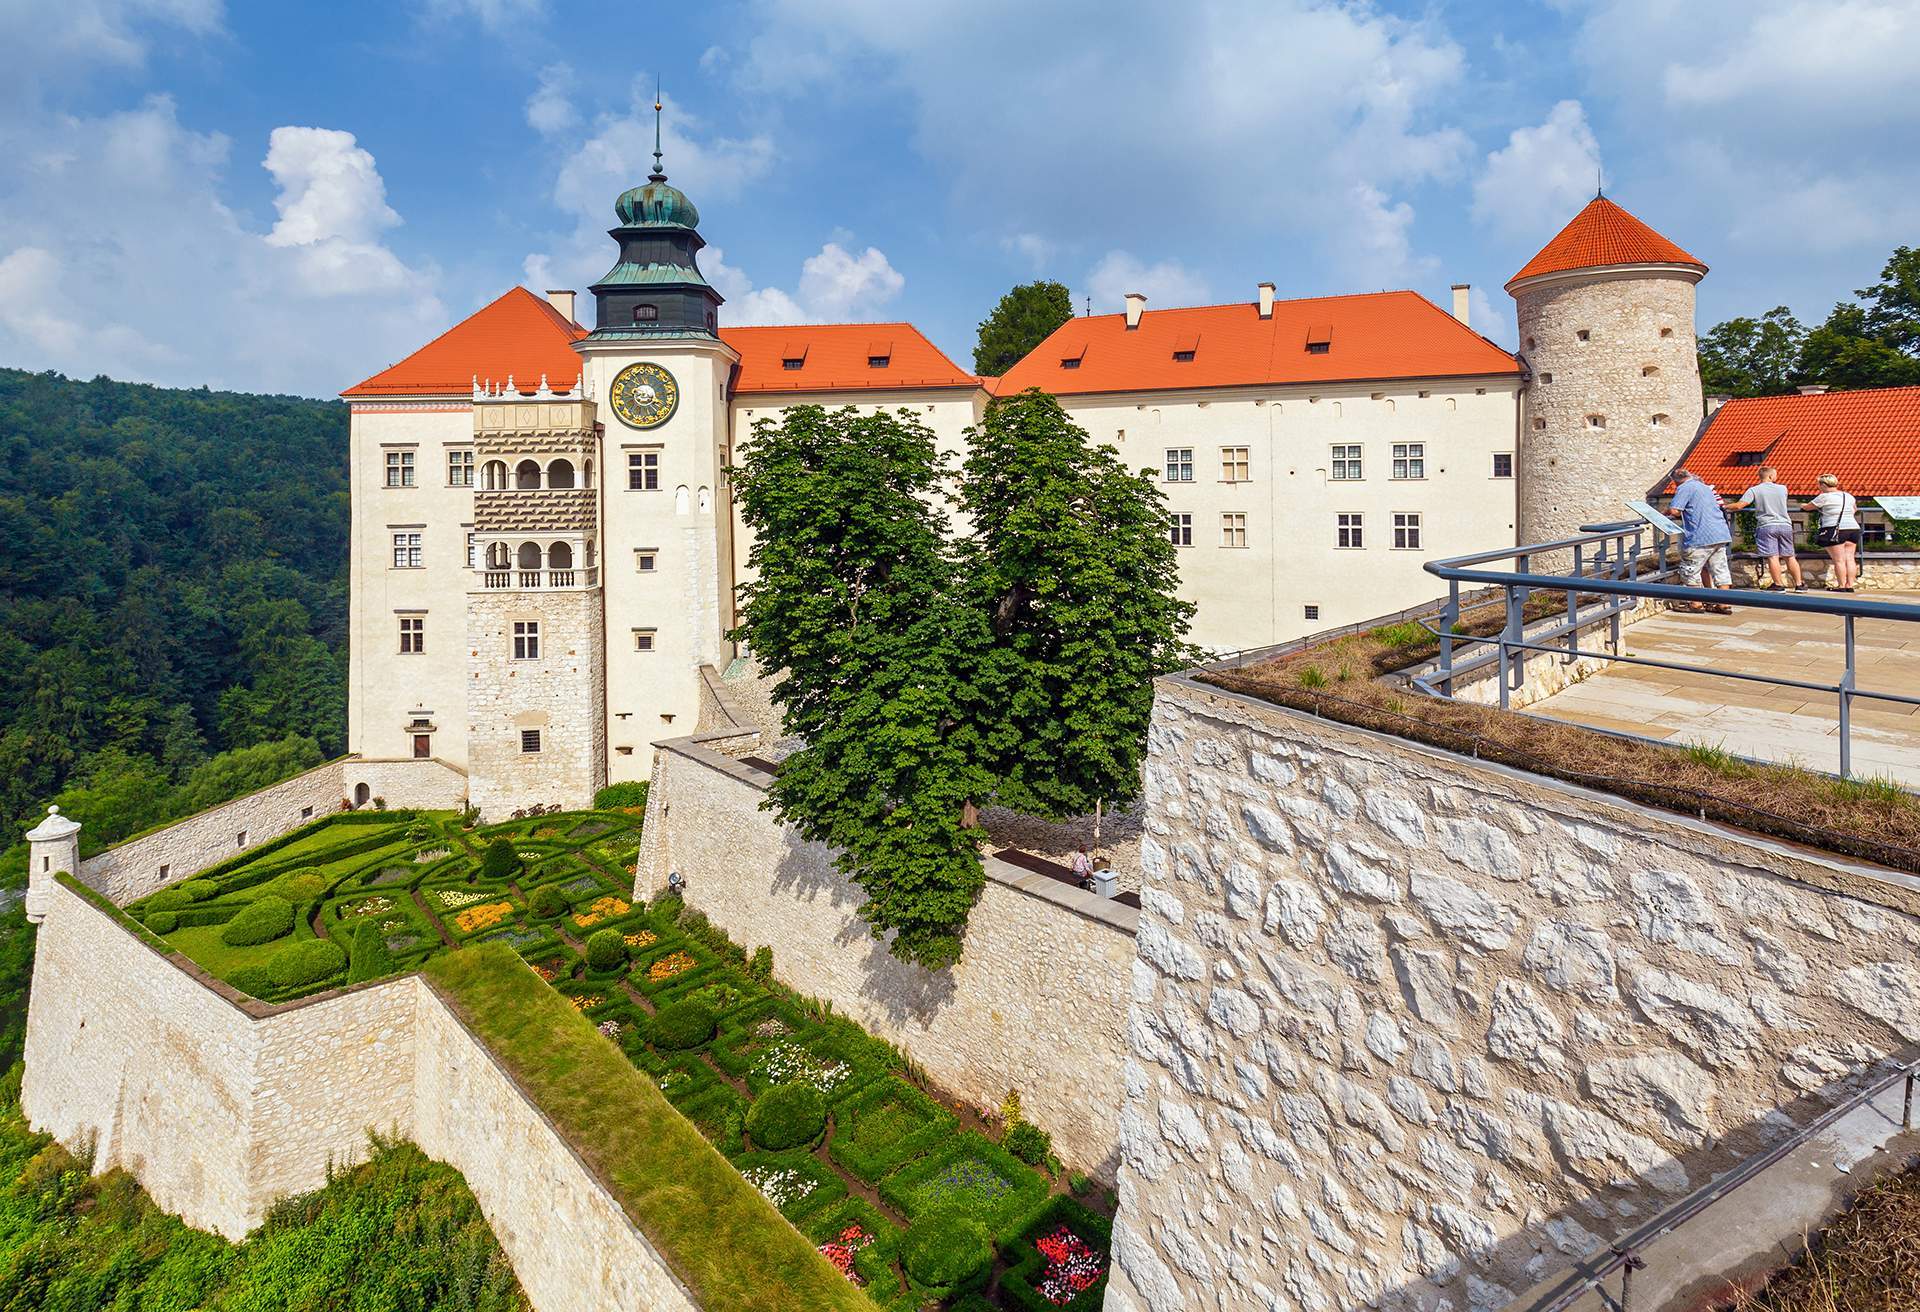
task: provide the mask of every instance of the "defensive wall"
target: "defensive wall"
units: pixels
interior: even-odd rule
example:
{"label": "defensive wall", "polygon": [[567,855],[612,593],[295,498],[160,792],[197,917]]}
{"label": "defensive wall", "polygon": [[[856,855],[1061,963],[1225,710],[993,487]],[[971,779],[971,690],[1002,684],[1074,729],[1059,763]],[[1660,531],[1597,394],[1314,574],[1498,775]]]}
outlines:
{"label": "defensive wall", "polygon": [[428,982],[416,975],[273,1006],[245,999],[180,957],[151,946],[71,884],[54,882],[38,939],[27,1034],[23,1106],[29,1123],[84,1155],[92,1147],[94,1170],[125,1167],[160,1205],[189,1223],[236,1239],[259,1224],[276,1199],[323,1186],[329,1166],[365,1156],[369,1130],[404,1136],[462,1173],[538,1312],[598,1312],[610,1306],[693,1310],[695,1302],[609,1191]]}
{"label": "defensive wall", "polygon": [[[1819,1113],[1886,1055],[1920,1038],[1920,882],[1177,679],[1162,680],[1150,733],[1142,901],[1121,1122],[1122,1167],[1110,1312],[1173,1312],[1174,1308],[1498,1308]],[[1771,1262],[1815,1214],[1759,1245]]]}
{"label": "defensive wall", "polygon": [[779,978],[804,994],[817,996],[903,1050],[945,1091],[976,1106],[997,1107],[1010,1089],[1020,1091],[1024,1116],[1049,1131],[1063,1160],[1111,1180],[1114,1172],[1128,995],[1133,981],[1137,910],[989,857],[986,886],[969,919],[963,957],[951,970],[932,973],[892,957],[856,913],[865,895],[834,867],[830,848],[805,841],[760,806],[773,776],[759,766],[716,749],[747,750],[758,736],[726,733],[657,743],[636,879],[635,897],[651,896],[676,872],[686,880],[686,901],[742,945],[771,945]]}
{"label": "defensive wall", "polygon": [[364,785],[367,801],[378,796],[393,805],[423,809],[457,809],[466,803],[466,775],[457,767],[437,759],[380,761],[346,756],[270,786],[129,839],[81,861],[77,876],[118,904],[133,901],[189,874],[233,857],[355,802]]}

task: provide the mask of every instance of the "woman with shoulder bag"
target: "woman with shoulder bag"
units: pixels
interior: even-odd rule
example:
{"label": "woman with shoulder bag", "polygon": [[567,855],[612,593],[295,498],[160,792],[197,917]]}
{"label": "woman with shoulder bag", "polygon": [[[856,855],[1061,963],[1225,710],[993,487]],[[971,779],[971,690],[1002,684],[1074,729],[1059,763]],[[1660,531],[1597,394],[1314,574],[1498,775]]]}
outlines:
{"label": "woman with shoulder bag", "polygon": [[1809,504],[1820,516],[1814,542],[1825,550],[1832,564],[1831,591],[1854,592],[1858,576],[1858,552],[1863,535],[1857,516],[1857,499],[1841,489],[1836,475],[1823,473],[1818,480],[1821,490]]}

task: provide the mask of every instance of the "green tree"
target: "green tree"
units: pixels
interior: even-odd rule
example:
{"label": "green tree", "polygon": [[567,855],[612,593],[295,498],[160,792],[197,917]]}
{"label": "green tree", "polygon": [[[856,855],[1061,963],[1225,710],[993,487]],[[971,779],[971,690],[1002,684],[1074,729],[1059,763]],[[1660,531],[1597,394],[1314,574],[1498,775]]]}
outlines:
{"label": "green tree", "polygon": [[1155,676],[1189,664],[1195,654],[1184,641],[1193,606],[1176,598],[1178,567],[1162,496],[1152,479],[1124,468],[1114,447],[1094,444],[1049,394],[1034,389],[993,402],[971,439],[959,496],[974,533],[960,546],[967,601],[991,631],[974,676],[987,717],[981,731],[998,802],[1022,810],[1062,818],[1090,813],[1098,802],[1126,802],[1137,796]]}
{"label": "green tree", "polygon": [[996,376],[1004,373],[1073,317],[1070,292],[1063,284],[1052,281],[1038,281],[1013,287],[1000,300],[988,317],[978,325],[978,337],[973,359],[975,373]]}
{"label": "green tree", "polygon": [[222,752],[195,769],[170,800],[170,812],[175,815],[188,815],[226,800],[255,791],[321,764],[323,758],[318,746],[312,739],[295,737]]}
{"label": "green tree", "polygon": [[82,777],[53,798],[63,813],[83,826],[82,838],[91,852],[167,819],[169,782],[165,773],[150,757],[132,755],[115,746],[93,754]]}
{"label": "green tree", "polygon": [[1896,247],[1883,268],[1879,282],[1855,293],[1867,306],[1864,329],[1876,339],[1910,357],[1920,357],[1920,251],[1906,246]]}
{"label": "green tree", "polygon": [[976,734],[976,695],[963,677],[969,655],[985,643],[984,625],[961,601],[941,503],[945,466],[929,429],[909,412],[870,414],[799,405],[756,424],[741,467],[730,472],[742,517],[756,535],[749,560],[756,578],[740,588],[740,626],[736,631],[775,679],[772,694],[788,731],[804,739],[770,788],[768,804],[804,836],[836,847],[836,863],[867,895],[860,912],[876,937],[892,932],[894,954],[936,969],[956,960],[967,915],[985,881],[977,846],[983,835],[964,821],[963,807],[991,790]]}
{"label": "green tree", "polygon": [[1786,306],[1776,307],[1759,318],[1739,317],[1717,324],[1697,345],[1702,386],[1706,394],[1745,397],[1782,394],[1792,391],[1806,332]]}
{"label": "green tree", "polygon": [[386,931],[369,919],[355,927],[350,946],[348,983],[358,983],[381,978],[395,971],[397,964],[386,942]]}
{"label": "green tree", "polygon": [[1802,350],[1799,371],[1805,380],[1824,382],[1837,390],[1908,385],[1920,382],[1920,361],[1869,331],[1873,310],[1856,304],[1838,303],[1826,322],[1809,332]]}

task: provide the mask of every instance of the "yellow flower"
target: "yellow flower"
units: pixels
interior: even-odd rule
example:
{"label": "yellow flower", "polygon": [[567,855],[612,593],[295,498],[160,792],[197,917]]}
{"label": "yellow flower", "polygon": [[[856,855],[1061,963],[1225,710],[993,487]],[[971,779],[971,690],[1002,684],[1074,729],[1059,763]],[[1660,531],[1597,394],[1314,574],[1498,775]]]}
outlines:
{"label": "yellow flower", "polygon": [[648,969],[648,978],[650,982],[658,982],[669,979],[695,967],[698,963],[686,951],[676,950],[653,962]]}
{"label": "yellow flower", "polygon": [[605,895],[592,902],[586,910],[575,914],[572,918],[576,925],[585,928],[606,919],[624,914],[630,909],[630,904],[615,895]]}
{"label": "yellow flower", "polygon": [[454,925],[462,934],[470,934],[497,924],[512,914],[515,905],[509,901],[501,901],[468,908],[454,917]]}

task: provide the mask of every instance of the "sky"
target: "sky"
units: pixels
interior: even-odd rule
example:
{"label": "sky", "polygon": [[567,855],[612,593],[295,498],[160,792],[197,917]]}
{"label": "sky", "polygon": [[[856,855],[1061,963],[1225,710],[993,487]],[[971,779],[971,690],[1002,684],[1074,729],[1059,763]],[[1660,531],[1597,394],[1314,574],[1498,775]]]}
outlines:
{"label": "sky", "polygon": [[727,298],[722,324],[908,319],[966,366],[978,323],[1009,286],[1043,276],[1069,285],[1077,308],[1111,313],[1130,290],[1161,306],[1251,300],[1264,279],[1284,297],[1411,287],[1446,305],[1450,283],[1471,282],[1474,326],[1510,347],[1513,308],[1501,285],[1604,184],[1608,194],[1712,266],[1699,291],[1699,326],[1785,304],[1809,320],[1873,281],[1894,245],[1920,243],[1920,102],[1908,80],[1920,60],[1920,0],[1546,0],[1525,4],[1112,0],[378,0],[0,0],[0,46],[11,53],[0,91],[0,365],[182,385],[331,396],[398,359],[512,286],[585,288],[613,262],[612,201],[651,167],[654,85],[663,87],[666,170],[702,212],[703,270]]}

